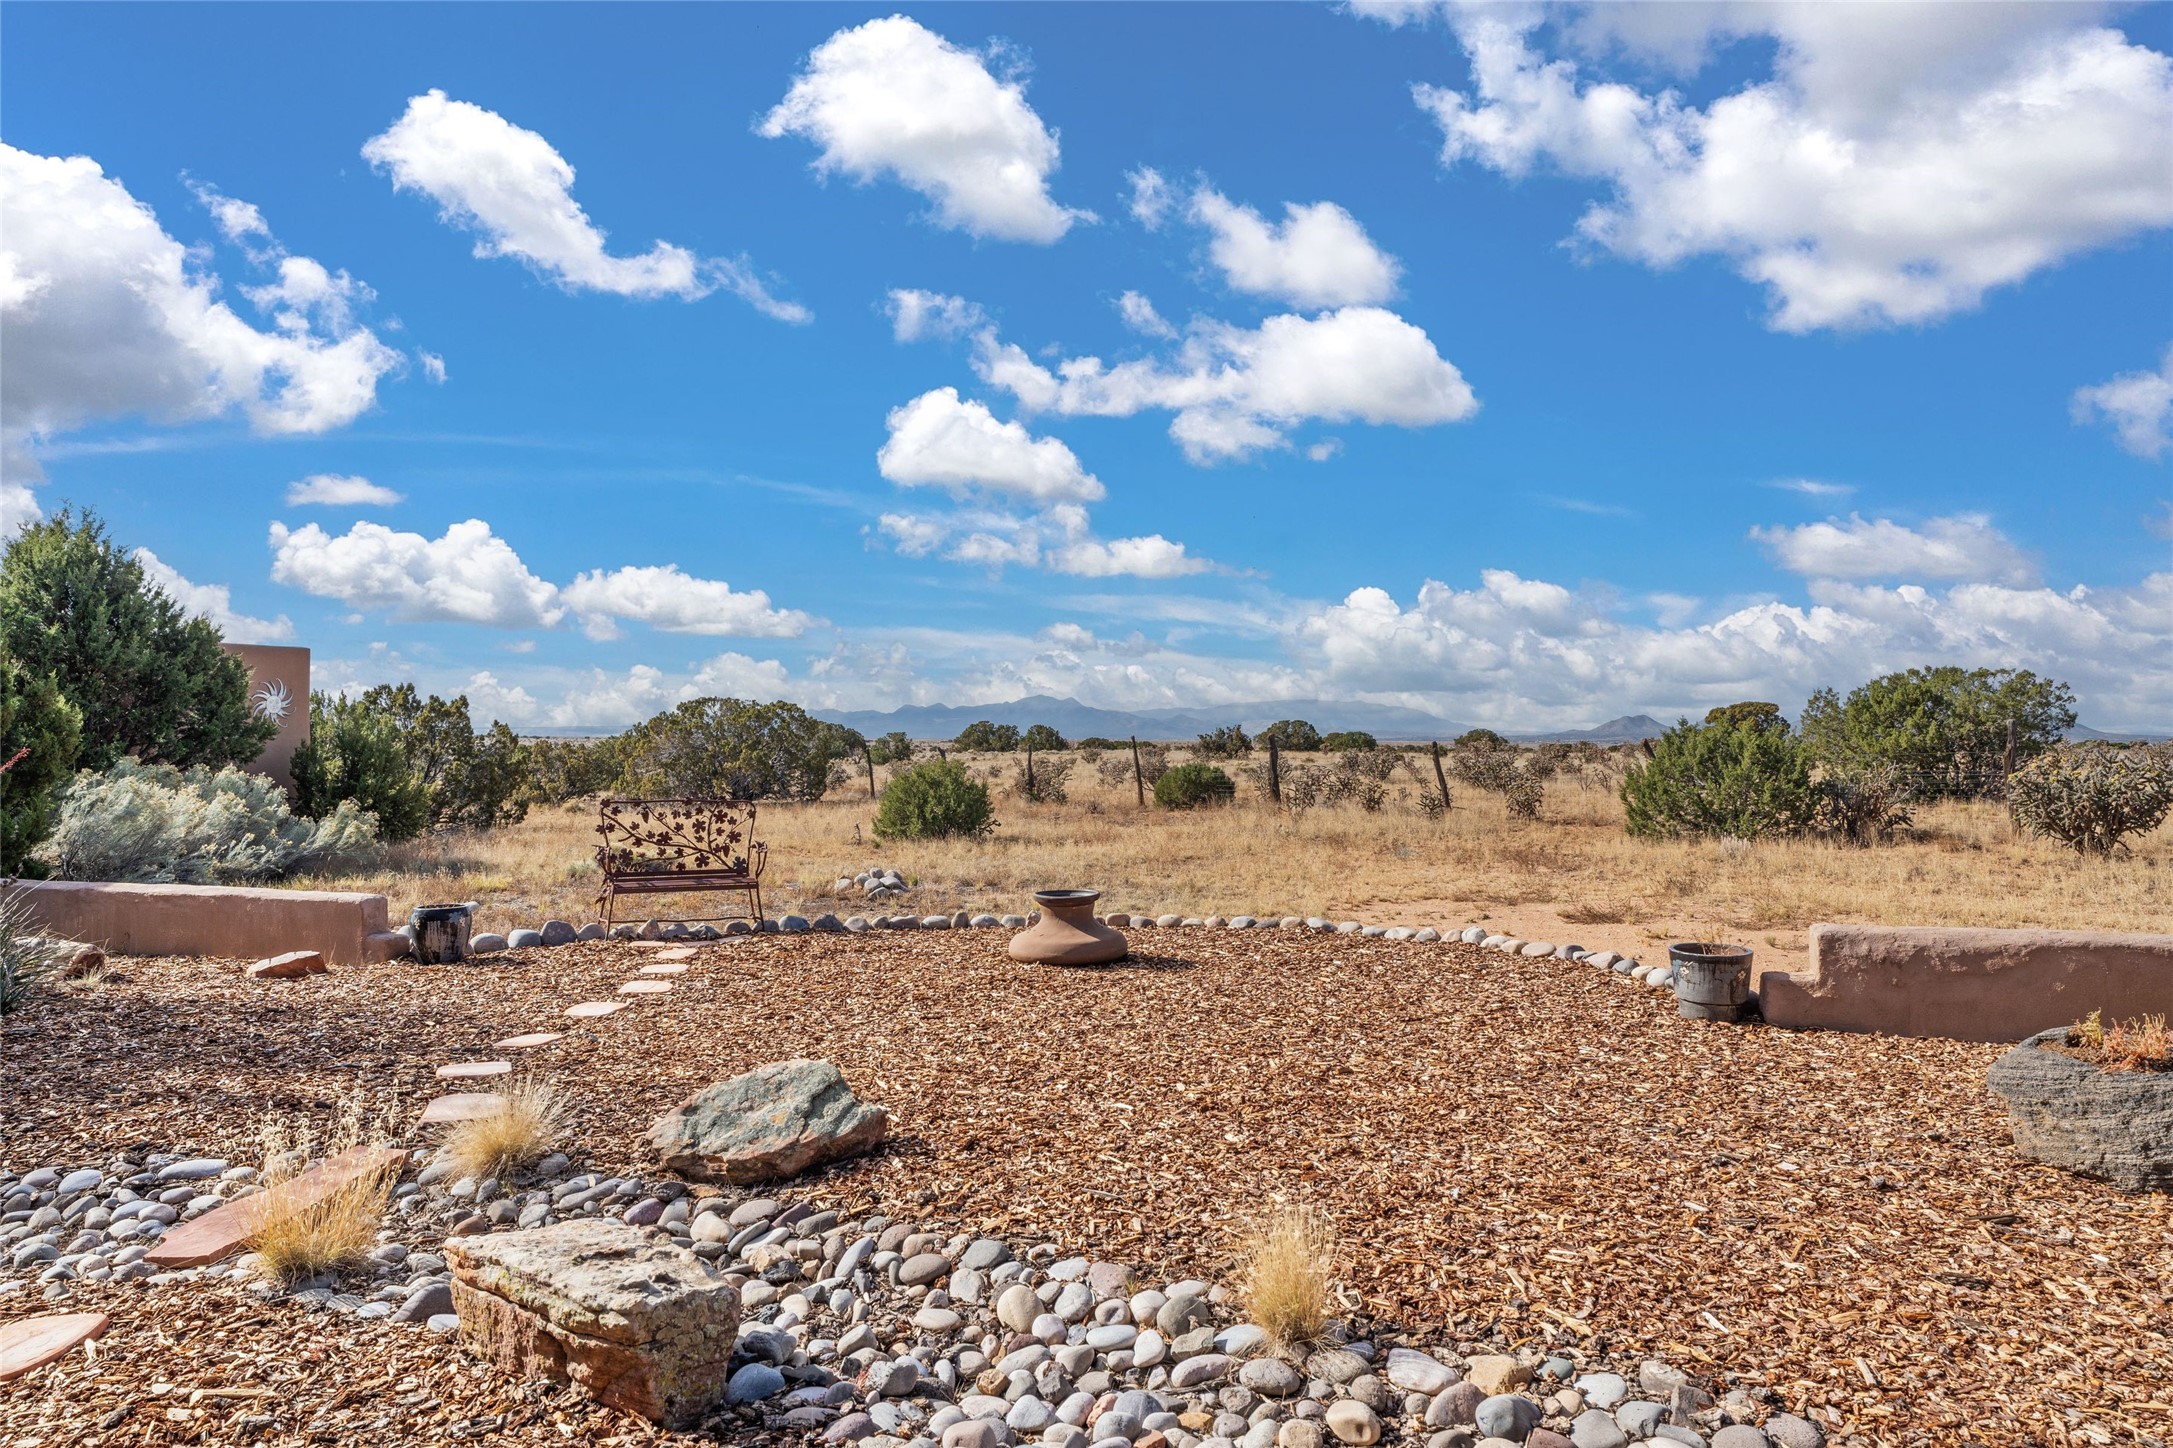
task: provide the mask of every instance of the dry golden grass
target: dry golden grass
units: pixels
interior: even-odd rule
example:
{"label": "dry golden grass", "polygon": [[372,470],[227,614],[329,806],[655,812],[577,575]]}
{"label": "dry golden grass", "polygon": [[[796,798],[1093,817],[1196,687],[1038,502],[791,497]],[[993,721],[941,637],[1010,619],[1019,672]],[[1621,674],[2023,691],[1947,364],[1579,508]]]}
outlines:
{"label": "dry golden grass", "polygon": [[1284,1205],[1254,1231],[1244,1246],[1238,1291],[1251,1321],[1266,1330],[1277,1345],[1287,1350],[1301,1349],[1321,1338],[1330,1316],[1329,1295],[1339,1249],[1332,1225],[1323,1216],[1302,1205]]}
{"label": "dry golden grass", "polygon": [[[762,806],[758,833],[771,846],[764,902],[771,913],[869,912],[859,899],[833,896],[831,881],[879,863],[899,869],[915,886],[906,909],[1019,911],[1032,889],[1083,884],[1101,888],[1106,911],[1315,915],[1443,926],[1482,920],[1530,937],[1570,938],[1591,947],[1634,951],[1668,939],[1743,939],[1760,943],[1762,966],[1802,954],[1805,928],[1818,921],[2164,931],[2173,915],[2173,824],[2137,841],[2129,859],[2089,859],[2019,834],[1996,803],[1943,803],[1923,809],[1908,839],[1868,850],[1822,841],[1648,841],[1626,835],[1611,772],[1552,779],[1538,822],[1511,821],[1495,797],[1460,788],[1448,814],[1430,822],[1415,809],[1416,780],[1400,774],[1389,807],[1378,813],[1324,806],[1295,817],[1271,808],[1247,779],[1231,807],[1182,813],[1136,807],[1130,777],[1105,786],[1091,767],[1072,769],[1068,804],[1029,805],[1008,792],[1012,761],[961,755],[975,773],[993,777],[1000,827],[985,841],[875,841],[865,781],[843,785],[818,804]],[[479,900],[478,930],[594,918],[593,805],[537,809],[523,825],[485,835],[449,835],[400,846],[377,866],[305,883],[387,893],[400,917],[414,904]]]}
{"label": "dry golden grass", "polygon": [[315,1201],[296,1201],[272,1190],[305,1170],[313,1162],[360,1146],[385,1144],[391,1107],[384,1118],[373,1123],[357,1098],[350,1098],[329,1130],[321,1132],[307,1124],[273,1116],[262,1129],[264,1157],[259,1179],[268,1194],[250,1243],[268,1275],[285,1284],[359,1264],[374,1246],[398,1173],[393,1167],[360,1174]]}
{"label": "dry golden grass", "polygon": [[490,1114],[456,1124],[448,1135],[443,1150],[462,1174],[479,1178],[494,1177],[532,1165],[553,1150],[567,1114],[562,1098],[553,1087],[525,1076],[498,1093],[502,1105]]}

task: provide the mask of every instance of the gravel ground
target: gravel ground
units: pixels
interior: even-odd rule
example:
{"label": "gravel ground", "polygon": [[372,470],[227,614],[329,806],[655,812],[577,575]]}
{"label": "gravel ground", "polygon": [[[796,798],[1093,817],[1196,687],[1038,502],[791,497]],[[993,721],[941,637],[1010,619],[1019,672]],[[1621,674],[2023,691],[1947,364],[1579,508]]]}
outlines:
{"label": "gravel ground", "polygon": [[[612,994],[653,952],[614,943],[567,947],[445,970],[393,964],[290,982],[251,982],[220,962],[131,961],[103,989],[12,1017],[0,1041],[11,1089],[0,1101],[0,1161],[12,1169],[89,1160],[135,1144],[250,1160],[265,1111],[328,1113],[357,1089],[409,1122],[438,1087],[431,1071],[521,1031],[566,1029],[566,1039],[522,1058],[574,1100],[570,1147],[603,1172],[635,1167],[648,1120],[696,1088],[770,1059],[820,1055],[893,1113],[893,1142],[878,1156],[802,1186],[814,1199],[1076,1246],[1165,1275],[1229,1276],[1232,1241],[1273,1199],[1303,1199],[1330,1213],[1343,1236],[1352,1311],[1420,1337],[1571,1344],[1620,1358],[1646,1353],[1765,1387],[1836,1434],[1880,1442],[2079,1443],[2173,1440],[2173,1206],[2016,1161],[1982,1076],[1998,1047],[1681,1022],[1666,996],[1566,962],[1340,937],[1186,931],[1140,935],[1134,964],[1095,973],[1015,966],[998,932],[759,937],[705,949],[673,990],[594,1023],[565,1021],[563,1006]],[[316,1417],[318,1442],[451,1441],[484,1431],[522,1442],[645,1440],[648,1431],[539,1386],[491,1382],[449,1345],[408,1328],[325,1319],[204,1286],[79,1292],[117,1320],[101,1351],[0,1389],[0,1442],[228,1442],[248,1399],[185,1399],[197,1387],[268,1388]],[[20,1294],[0,1300],[0,1321],[42,1308]]]}

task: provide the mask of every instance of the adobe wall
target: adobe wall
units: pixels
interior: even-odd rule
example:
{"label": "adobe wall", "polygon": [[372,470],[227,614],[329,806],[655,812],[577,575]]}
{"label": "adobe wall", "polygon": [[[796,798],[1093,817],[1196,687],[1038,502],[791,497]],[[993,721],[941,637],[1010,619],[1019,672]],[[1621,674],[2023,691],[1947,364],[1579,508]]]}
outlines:
{"label": "adobe wall", "polygon": [[127,884],[25,880],[16,885],[10,897],[26,899],[43,935],[99,944],[111,953],[133,955],[185,955],[256,959],[294,950],[318,950],[332,963],[357,964],[388,959],[406,945],[403,937],[390,932],[387,898],[378,894],[162,884]]}
{"label": "adobe wall", "polygon": [[1765,1019],[1775,1025],[2007,1043],[2101,1010],[2107,1019],[2173,1012],[2173,935],[1820,924],[1810,930],[1810,972],[1766,972],[1755,985]]}
{"label": "adobe wall", "polygon": [[297,748],[310,737],[310,651],[307,647],[227,643],[224,648],[241,659],[250,671],[249,698],[251,710],[279,727],[257,758],[243,768],[270,776],[291,792],[293,788],[291,761]]}

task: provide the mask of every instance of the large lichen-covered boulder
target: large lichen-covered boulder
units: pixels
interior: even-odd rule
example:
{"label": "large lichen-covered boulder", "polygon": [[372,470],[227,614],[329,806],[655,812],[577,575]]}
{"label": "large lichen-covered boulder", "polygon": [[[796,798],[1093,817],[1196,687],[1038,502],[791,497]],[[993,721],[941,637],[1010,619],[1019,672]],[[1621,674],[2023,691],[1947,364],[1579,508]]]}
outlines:
{"label": "large lichen-covered boulder", "polygon": [[2069,1028],[2059,1027],[2029,1037],[1996,1060],[1988,1074],[1988,1087],[2004,1100],[2011,1118],[2016,1149],[2026,1157],[2071,1171],[2101,1178],[2129,1191],[2173,1191],[2173,1072],[2146,1070],[2108,1071],[2053,1047],[2063,1041]]}
{"label": "large lichen-covered boulder", "polygon": [[855,1096],[834,1064],[801,1059],[770,1064],[705,1088],[656,1122],[649,1135],[662,1167],[696,1179],[754,1185],[789,1178],[819,1165],[869,1151],[885,1136],[888,1112]]}
{"label": "large lichen-covered boulder", "polygon": [[577,1219],[529,1231],[454,1239],[445,1246],[462,1337],[477,1353],[508,1374],[574,1382],[609,1406],[673,1427],[694,1426],[722,1402],[741,1308],[737,1289],[694,1253],[622,1220]]}

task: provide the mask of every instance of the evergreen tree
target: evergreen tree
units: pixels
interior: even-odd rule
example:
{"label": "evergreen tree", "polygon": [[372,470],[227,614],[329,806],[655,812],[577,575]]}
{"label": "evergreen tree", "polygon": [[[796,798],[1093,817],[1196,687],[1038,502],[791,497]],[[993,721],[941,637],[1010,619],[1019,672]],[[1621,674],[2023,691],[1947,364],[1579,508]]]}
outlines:
{"label": "evergreen tree", "polygon": [[63,697],[52,679],[33,676],[6,649],[0,649],[0,877],[20,873],[30,852],[51,835],[56,820],[60,790],[70,777],[79,751],[81,713]]}
{"label": "evergreen tree", "polygon": [[248,699],[249,670],[239,658],[223,651],[217,631],[208,621],[187,615],[110,537],[95,514],[66,511],[22,529],[0,555],[0,653],[10,656],[33,678],[50,678],[83,715],[78,766],[102,773],[123,756],[178,766],[244,764],[256,758],[277,727],[253,712]]}

